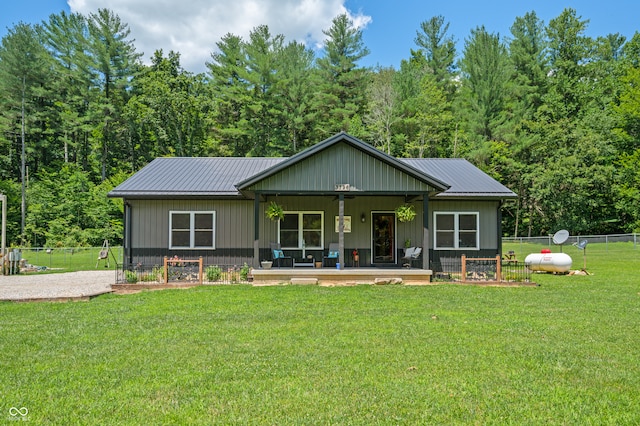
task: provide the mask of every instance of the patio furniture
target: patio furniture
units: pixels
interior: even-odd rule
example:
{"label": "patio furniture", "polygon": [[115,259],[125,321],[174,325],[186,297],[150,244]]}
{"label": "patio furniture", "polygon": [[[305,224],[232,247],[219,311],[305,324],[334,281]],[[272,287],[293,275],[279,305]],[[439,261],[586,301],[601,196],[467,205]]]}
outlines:
{"label": "patio furniture", "polygon": [[288,259],[291,263],[292,268],[293,266],[293,258],[290,256],[286,256],[283,252],[279,243],[270,243],[270,244],[272,255],[273,262],[277,264],[277,267],[281,267],[281,264],[283,260],[287,260]]}
{"label": "patio furniture", "polygon": [[405,250],[405,253],[401,260],[403,263],[403,267],[407,267],[408,268],[412,267],[413,261],[418,260],[419,260],[422,251],[422,247],[410,247]]}
{"label": "patio furniture", "polygon": [[323,267],[326,266],[326,260],[331,259],[334,261],[334,267],[336,262],[338,262],[339,256],[339,244],[337,243],[330,243],[329,247],[328,254],[327,256],[323,256]]}
{"label": "patio furniture", "polygon": [[309,267],[314,268],[315,266],[315,258],[307,256],[309,257],[297,259],[295,257],[293,260],[293,267]]}

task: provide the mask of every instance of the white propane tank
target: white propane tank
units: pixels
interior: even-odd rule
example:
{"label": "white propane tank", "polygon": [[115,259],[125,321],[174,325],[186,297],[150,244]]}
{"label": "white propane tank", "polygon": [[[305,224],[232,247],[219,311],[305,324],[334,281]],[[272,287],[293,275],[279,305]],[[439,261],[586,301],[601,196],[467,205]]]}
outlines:
{"label": "white propane tank", "polygon": [[532,253],[527,256],[524,261],[526,267],[533,271],[538,271],[560,273],[566,273],[570,271],[572,263],[572,258],[568,255],[564,253]]}

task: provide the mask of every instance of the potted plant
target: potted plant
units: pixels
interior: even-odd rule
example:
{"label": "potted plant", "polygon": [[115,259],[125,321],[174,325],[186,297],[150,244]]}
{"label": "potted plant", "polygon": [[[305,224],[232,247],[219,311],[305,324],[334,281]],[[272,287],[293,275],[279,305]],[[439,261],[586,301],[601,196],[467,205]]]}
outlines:
{"label": "potted plant", "polygon": [[284,211],[283,207],[278,204],[274,201],[272,201],[267,208],[265,213],[267,217],[273,221],[283,220],[284,218]]}
{"label": "potted plant", "polygon": [[405,204],[400,206],[395,210],[397,217],[400,222],[410,222],[415,218],[416,214],[415,209],[412,205]]}
{"label": "potted plant", "polygon": [[264,269],[271,269],[272,265],[273,262],[268,260],[265,260],[261,261],[261,267]]}
{"label": "potted plant", "polygon": [[354,249],[352,253],[353,257],[354,263],[358,263],[359,261],[359,253],[357,249]]}

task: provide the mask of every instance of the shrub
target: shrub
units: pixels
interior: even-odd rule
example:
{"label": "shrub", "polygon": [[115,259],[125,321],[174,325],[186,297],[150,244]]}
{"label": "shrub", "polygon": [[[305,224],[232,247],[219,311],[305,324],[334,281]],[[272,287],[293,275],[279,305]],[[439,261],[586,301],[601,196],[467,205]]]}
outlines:
{"label": "shrub", "polygon": [[137,283],[138,281],[138,276],[136,272],[128,270],[126,270],[125,273],[125,279],[127,283]]}
{"label": "shrub", "polygon": [[219,266],[211,265],[213,266],[208,266],[205,271],[207,281],[218,281],[220,278],[222,274],[222,270]]}
{"label": "shrub", "polygon": [[240,271],[240,279],[245,282],[248,280],[248,276],[250,269],[249,265],[245,262]]}

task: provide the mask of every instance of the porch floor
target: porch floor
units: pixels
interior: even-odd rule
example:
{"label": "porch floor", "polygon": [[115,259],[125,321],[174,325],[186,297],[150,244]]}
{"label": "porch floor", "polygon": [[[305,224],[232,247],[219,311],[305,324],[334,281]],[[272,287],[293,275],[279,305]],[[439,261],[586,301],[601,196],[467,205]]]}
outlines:
{"label": "porch floor", "polygon": [[432,270],[397,268],[347,268],[340,270],[333,268],[273,268],[271,269],[256,269],[252,270],[253,284],[258,286],[263,285],[302,284],[331,286],[344,285],[401,283],[407,285],[427,285],[431,283]]}

